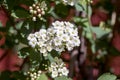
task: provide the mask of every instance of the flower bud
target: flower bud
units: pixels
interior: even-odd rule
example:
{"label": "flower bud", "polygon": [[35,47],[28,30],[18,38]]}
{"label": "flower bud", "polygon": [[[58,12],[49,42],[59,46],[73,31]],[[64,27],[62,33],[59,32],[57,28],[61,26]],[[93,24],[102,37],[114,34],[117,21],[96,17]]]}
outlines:
{"label": "flower bud", "polygon": [[44,15],[45,13],[45,11],[42,11],[41,14]]}
{"label": "flower bud", "polygon": [[33,10],[30,10],[30,13],[33,14]]}
{"label": "flower bud", "polygon": [[39,9],[39,6],[36,6],[36,9]]}
{"label": "flower bud", "polygon": [[30,6],[29,9],[32,10],[33,8],[34,7]]}
{"label": "flower bud", "polygon": [[33,13],[36,14],[37,14],[37,11],[35,9]]}
{"label": "flower bud", "polygon": [[36,10],[39,12],[41,12],[41,10],[39,9]]}
{"label": "flower bud", "polygon": [[35,5],[37,4],[33,4],[33,7],[37,6]]}
{"label": "flower bud", "polygon": [[38,14],[39,19],[41,16],[41,14]]}
{"label": "flower bud", "polygon": [[36,21],[36,17],[33,17],[32,20],[35,21]]}

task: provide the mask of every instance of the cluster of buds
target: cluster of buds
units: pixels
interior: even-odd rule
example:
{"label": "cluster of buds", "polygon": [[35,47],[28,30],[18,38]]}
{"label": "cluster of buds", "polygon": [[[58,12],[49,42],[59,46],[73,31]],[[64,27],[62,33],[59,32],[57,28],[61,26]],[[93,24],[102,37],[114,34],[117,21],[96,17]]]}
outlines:
{"label": "cluster of buds", "polygon": [[49,71],[51,73],[51,77],[54,78],[62,76],[68,76],[69,71],[68,70],[65,66],[65,65],[62,60],[63,59],[57,59],[59,58],[55,57],[55,62],[53,62],[50,64]]}
{"label": "cluster of buds", "polygon": [[32,20],[35,21],[37,20],[37,16],[40,20],[43,20],[43,15],[45,15],[45,13],[47,10],[47,3],[46,5],[45,1],[44,1],[40,3],[36,3],[29,7],[29,11],[32,15]]}
{"label": "cluster of buds", "polygon": [[30,75],[30,80],[37,80],[40,76],[42,72],[40,70],[36,72],[28,72],[29,77]]}

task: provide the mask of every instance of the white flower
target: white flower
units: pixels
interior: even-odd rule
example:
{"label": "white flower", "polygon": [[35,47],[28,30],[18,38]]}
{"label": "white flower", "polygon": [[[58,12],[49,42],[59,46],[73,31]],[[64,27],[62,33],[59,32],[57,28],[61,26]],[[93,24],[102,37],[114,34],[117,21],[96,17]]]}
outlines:
{"label": "white flower", "polygon": [[39,31],[41,35],[46,34],[47,30],[46,32],[46,29],[40,29],[40,31]]}
{"label": "white flower", "polygon": [[60,47],[62,46],[56,46],[54,49],[59,52],[65,51],[64,50],[64,46]]}
{"label": "white flower", "polygon": [[37,42],[36,38],[32,38],[29,42],[29,46],[30,45],[34,48],[36,46]]}
{"label": "white flower", "polygon": [[62,72],[62,68],[58,68],[58,72],[62,73],[60,72]]}
{"label": "white flower", "polygon": [[35,33],[35,37],[40,38],[41,35],[40,32],[35,32],[34,35]]}
{"label": "white flower", "polygon": [[66,67],[63,67],[61,71],[63,72],[61,73],[65,76],[68,76],[69,71],[68,70]]}
{"label": "white flower", "polygon": [[54,41],[55,46],[58,46],[62,44],[59,38],[56,38],[52,41]]}
{"label": "white flower", "polygon": [[51,49],[53,49],[51,45],[47,45],[46,47],[49,52],[53,50]]}
{"label": "white flower", "polygon": [[40,50],[41,53],[46,53],[47,51],[45,47],[41,47]]}
{"label": "white flower", "polygon": [[37,45],[40,47],[46,46],[45,45],[43,41],[39,41],[38,43],[37,41]]}
{"label": "white flower", "polygon": [[48,53],[43,53],[43,55],[44,57],[48,55]]}
{"label": "white flower", "polygon": [[66,48],[69,50],[67,51],[71,51],[73,49],[74,45],[73,43],[69,41],[66,45]]}
{"label": "white flower", "polygon": [[73,38],[73,39],[75,43],[74,42],[75,46],[79,46],[80,45],[80,41],[78,37],[77,38]]}
{"label": "white flower", "polygon": [[52,68],[55,68],[59,66],[54,62],[52,62],[51,65]]}
{"label": "white flower", "polygon": [[55,21],[55,22],[51,24],[55,27],[56,27],[60,26],[60,22],[59,21]]}
{"label": "white flower", "polygon": [[61,37],[64,33],[62,30],[58,30],[56,33],[57,38],[58,37]]}
{"label": "white flower", "polygon": [[61,36],[63,41],[66,41],[64,42],[69,41],[69,36],[66,34],[65,34]]}
{"label": "white flower", "polygon": [[30,35],[26,38],[29,40],[30,40],[35,37],[34,34],[28,34]]}
{"label": "white flower", "polygon": [[58,71],[53,71],[51,77],[54,78],[58,76]]}

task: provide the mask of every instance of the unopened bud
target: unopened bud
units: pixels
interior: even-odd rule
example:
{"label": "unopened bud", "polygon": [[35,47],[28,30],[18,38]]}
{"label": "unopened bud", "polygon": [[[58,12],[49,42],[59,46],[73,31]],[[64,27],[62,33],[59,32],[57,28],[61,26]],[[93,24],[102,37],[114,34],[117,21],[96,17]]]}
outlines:
{"label": "unopened bud", "polygon": [[36,9],[39,9],[39,6],[36,6]]}
{"label": "unopened bud", "polygon": [[45,13],[45,11],[42,11],[41,14],[44,15]]}
{"label": "unopened bud", "polygon": [[39,12],[41,12],[41,10],[39,9],[36,10]]}
{"label": "unopened bud", "polygon": [[29,9],[32,10],[33,8],[34,7],[30,6]]}
{"label": "unopened bud", "polygon": [[32,20],[35,21],[36,21],[36,17],[33,17]]}
{"label": "unopened bud", "polygon": [[34,10],[34,14],[37,14],[37,12],[38,11]]}
{"label": "unopened bud", "polygon": [[33,8],[34,7],[37,5],[33,4]]}
{"label": "unopened bud", "polygon": [[33,13],[33,10],[31,8],[30,13],[34,14]]}

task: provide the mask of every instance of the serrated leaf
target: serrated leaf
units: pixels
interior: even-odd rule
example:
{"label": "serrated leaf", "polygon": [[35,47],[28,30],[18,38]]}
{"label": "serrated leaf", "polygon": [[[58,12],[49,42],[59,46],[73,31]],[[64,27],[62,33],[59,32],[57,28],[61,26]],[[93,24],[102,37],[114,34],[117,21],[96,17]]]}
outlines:
{"label": "serrated leaf", "polygon": [[55,80],[73,80],[65,76],[62,76],[60,77],[55,78]]}
{"label": "serrated leaf", "polygon": [[106,73],[104,74],[97,79],[98,80],[116,80],[117,77],[115,75],[108,73]]}
{"label": "serrated leaf", "polygon": [[45,74],[41,74],[39,78],[36,80],[48,80],[48,78]]}

